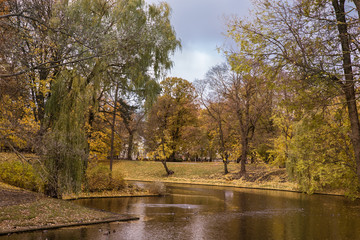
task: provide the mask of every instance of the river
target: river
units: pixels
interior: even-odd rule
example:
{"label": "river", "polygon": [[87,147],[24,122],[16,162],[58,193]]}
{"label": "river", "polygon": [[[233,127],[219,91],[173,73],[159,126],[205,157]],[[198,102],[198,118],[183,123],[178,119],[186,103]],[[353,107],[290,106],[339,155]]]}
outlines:
{"label": "river", "polygon": [[84,227],[68,228],[56,230],[23,234],[15,234],[5,238],[10,240],[71,239],[79,240],[116,239],[134,240],[147,239],[204,239],[208,240],[245,239],[290,239],[360,239],[360,201],[351,201],[343,197],[316,195],[308,195],[297,193],[266,190],[253,190],[237,188],[204,186],[181,184],[166,184],[167,197],[115,198],[78,200],[73,203],[109,211],[140,216],[139,221],[95,225]]}

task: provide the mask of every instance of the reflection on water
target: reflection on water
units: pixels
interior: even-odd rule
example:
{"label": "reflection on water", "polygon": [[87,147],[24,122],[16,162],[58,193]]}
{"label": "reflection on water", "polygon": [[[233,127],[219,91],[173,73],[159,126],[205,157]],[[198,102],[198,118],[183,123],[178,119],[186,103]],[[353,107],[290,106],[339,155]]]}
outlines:
{"label": "reflection on water", "polygon": [[78,200],[75,203],[94,208],[115,212],[136,215],[140,217],[140,221],[97,225],[80,228],[70,228],[38,233],[12,235],[3,239],[88,239],[92,240],[99,239],[204,239],[360,239],[360,201],[351,202],[345,198],[315,195],[311,196],[287,192],[214,187],[196,186],[180,184],[169,184],[167,187],[168,197],[123,198]]}
{"label": "reflection on water", "polygon": [[185,209],[196,208],[200,207],[200,205],[184,204],[147,204],[141,203],[139,204],[143,207],[147,207],[164,208],[168,207],[177,208],[183,208]]}

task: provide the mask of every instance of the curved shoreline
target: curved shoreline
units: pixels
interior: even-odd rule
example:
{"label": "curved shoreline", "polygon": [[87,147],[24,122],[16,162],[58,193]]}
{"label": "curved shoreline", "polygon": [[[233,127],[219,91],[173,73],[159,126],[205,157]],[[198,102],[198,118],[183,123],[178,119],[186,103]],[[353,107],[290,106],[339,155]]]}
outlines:
{"label": "curved shoreline", "polygon": [[[0,236],[30,232],[41,231],[71,227],[77,227],[114,222],[119,222],[139,220],[140,218],[137,216],[127,214],[115,213],[98,209],[94,209],[87,207],[78,205],[65,200],[49,198],[39,193],[34,193],[24,189],[14,188],[4,183],[0,188],[1,198],[3,200],[11,199],[7,202],[5,201],[0,207],[0,213],[4,215],[0,217]],[[35,218],[40,217],[33,222],[29,219]],[[134,195],[137,196],[145,196],[144,194]],[[124,197],[124,195],[120,195],[119,197]],[[12,200],[13,204],[9,204]],[[107,196],[111,197],[115,196]]]}
{"label": "curved shoreline", "polygon": [[147,194],[143,195],[123,195],[115,196],[117,195],[111,196],[85,196],[81,197],[67,198],[62,200],[69,201],[79,200],[88,199],[92,199],[109,198],[125,198],[130,197],[134,198],[141,197],[158,197],[162,195],[158,194],[152,194],[146,195]]}
{"label": "curved shoreline", "polygon": [[14,230],[8,231],[0,232],[0,236],[15,234],[22,233],[39,231],[52,230],[62,228],[72,227],[76,227],[92,225],[107,223],[116,222],[134,221],[140,219],[139,217],[123,216],[119,217],[110,219],[98,220],[88,222],[63,224],[48,226],[43,226],[32,228],[27,228]]}
{"label": "curved shoreline", "polygon": [[[61,224],[54,225],[48,226],[44,226],[25,228],[11,230],[5,231],[0,231],[0,236],[15,234],[30,232],[51,230],[56,229],[71,227],[78,227],[99,224],[115,222],[135,221],[141,219],[138,217],[125,215],[121,215],[116,217],[104,219],[85,222],[80,222]],[[234,188],[254,190],[265,190],[287,192],[300,193],[304,193],[304,192],[297,190],[279,188],[271,187],[249,186],[243,186],[234,184],[216,183],[212,183],[183,181],[159,180],[152,180],[130,179],[126,179],[126,181],[142,182],[153,183],[157,182],[173,184],[185,184],[201,186],[223,187],[228,188]],[[163,196],[160,194],[147,194],[143,195],[126,195],[98,196],[86,196],[76,197],[63,200],[65,201],[69,201],[85,199],[116,198],[135,197],[156,197]],[[344,197],[344,194],[340,194],[321,192],[315,192],[312,194],[320,195],[337,196]]]}
{"label": "curved shoreline", "polygon": [[[191,185],[208,186],[236,188],[254,190],[268,190],[273,191],[290,192],[303,194],[307,194],[306,192],[298,190],[286,189],[285,188],[263,187],[258,186],[258,187],[234,185],[230,184],[214,183],[191,182],[181,181],[158,180],[148,180],[134,179],[130,179],[126,178],[125,180],[127,181],[142,182],[158,182],[176,184],[187,184]],[[318,195],[323,195],[332,196],[345,197],[345,194],[334,193],[320,192],[314,192],[310,194],[307,195],[313,195],[311,194]]]}

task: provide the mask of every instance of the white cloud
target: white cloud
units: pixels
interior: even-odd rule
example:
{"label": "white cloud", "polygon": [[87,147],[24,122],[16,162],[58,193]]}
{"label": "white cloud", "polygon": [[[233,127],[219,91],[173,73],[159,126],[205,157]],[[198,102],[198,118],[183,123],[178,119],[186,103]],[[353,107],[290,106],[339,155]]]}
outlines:
{"label": "white cloud", "polygon": [[192,82],[196,79],[203,79],[206,73],[211,67],[224,61],[223,57],[220,56],[215,50],[212,52],[207,51],[203,51],[196,49],[192,49],[186,48],[182,52],[178,51],[174,56],[173,60],[175,64],[174,68],[169,72],[168,76],[179,77],[187,80]]}

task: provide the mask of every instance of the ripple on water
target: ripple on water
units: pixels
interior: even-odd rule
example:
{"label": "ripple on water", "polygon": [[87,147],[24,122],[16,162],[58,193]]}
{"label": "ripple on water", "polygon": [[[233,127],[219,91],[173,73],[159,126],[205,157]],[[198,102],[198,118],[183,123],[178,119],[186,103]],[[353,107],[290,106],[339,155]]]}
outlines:
{"label": "ripple on water", "polygon": [[174,208],[191,209],[196,209],[201,207],[201,205],[187,204],[162,204],[144,203],[137,203],[139,204],[134,204],[132,205],[138,206],[140,205],[144,207],[155,208],[169,208],[173,207]]}

